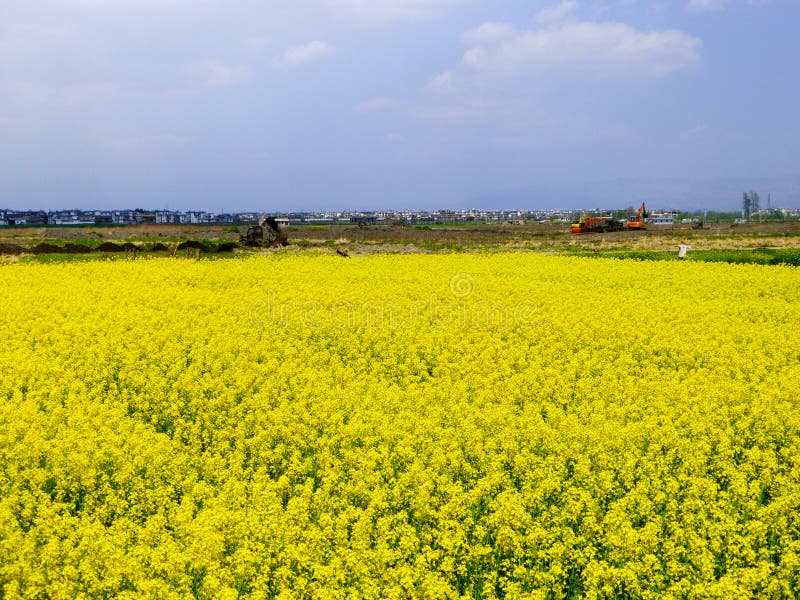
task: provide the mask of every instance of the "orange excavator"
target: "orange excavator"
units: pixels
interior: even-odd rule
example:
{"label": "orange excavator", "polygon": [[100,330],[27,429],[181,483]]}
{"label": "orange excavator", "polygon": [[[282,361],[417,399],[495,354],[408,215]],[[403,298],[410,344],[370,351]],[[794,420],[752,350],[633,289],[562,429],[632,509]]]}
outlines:
{"label": "orange excavator", "polygon": [[648,214],[645,207],[645,203],[643,202],[640,207],[636,215],[628,218],[627,224],[627,229],[632,230],[642,230],[646,229],[645,222],[649,215]]}

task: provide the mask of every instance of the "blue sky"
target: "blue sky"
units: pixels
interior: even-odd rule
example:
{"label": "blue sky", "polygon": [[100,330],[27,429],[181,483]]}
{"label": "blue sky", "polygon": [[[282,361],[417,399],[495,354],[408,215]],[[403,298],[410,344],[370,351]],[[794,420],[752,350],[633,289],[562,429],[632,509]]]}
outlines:
{"label": "blue sky", "polygon": [[641,199],[667,207],[738,208],[742,190],[754,188],[781,206],[800,206],[800,113],[797,109],[800,5],[796,0],[507,0],[0,0],[0,206],[19,208],[195,208],[215,211],[473,207],[545,208],[636,205]]}

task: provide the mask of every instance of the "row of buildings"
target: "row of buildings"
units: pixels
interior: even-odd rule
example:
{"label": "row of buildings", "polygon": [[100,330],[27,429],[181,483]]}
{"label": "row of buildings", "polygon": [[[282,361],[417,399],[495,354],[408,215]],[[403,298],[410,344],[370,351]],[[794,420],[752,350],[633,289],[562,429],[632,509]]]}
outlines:
{"label": "row of buildings", "polygon": [[261,215],[257,213],[217,214],[201,211],[189,211],[185,212],[162,210],[151,211],[140,209],[104,211],[97,210],[19,211],[0,209],[0,226],[27,225],[31,226],[72,225],[131,225],[154,224],[239,224],[256,223]]}
{"label": "row of buildings", "polygon": [[[600,213],[602,211],[568,210],[490,210],[468,209],[459,210],[443,209],[431,211],[405,211],[401,210],[367,211],[273,212],[269,213],[282,223],[292,225],[354,223],[367,225],[401,223],[420,224],[485,222],[514,223],[537,222],[571,223],[587,212]],[[263,214],[255,212],[233,213],[213,213],[201,211],[181,211],[133,209],[129,210],[99,210],[17,211],[0,209],[0,226],[118,225],[169,224],[243,225],[256,223]],[[679,223],[680,210],[650,212],[651,221],[657,224]],[[800,218],[800,209],[783,209],[784,218]]]}
{"label": "row of buildings", "polygon": [[[141,209],[104,211],[98,210],[20,211],[0,209],[0,226],[118,225],[171,224],[248,224],[257,222],[262,215],[254,212],[217,214],[208,212],[194,211],[145,210]],[[569,211],[548,211],[452,210],[421,211],[330,211],[308,212],[275,212],[269,213],[288,224],[305,224],[348,223],[373,224],[403,222],[415,224],[420,223],[463,222],[477,221],[492,222],[521,222],[534,219],[538,220],[558,218],[568,220],[576,213]]]}
{"label": "row of buildings", "polygon": [[[443,209],[431,211],[405,211],[401,210],[365,211],[269,212],[283,223],[296,225],[309,224],[332,224],[355,223],[367,225],[392,223],[427,224],[461,222],[500,222],[517,223],[545,221],[568,222],[577,218],[584,211],[541,211],[464,209],[460,210]],[[19,211],[0,209],[0,226],[117,225],[168,224],[245,224],[256,223],[263,214],[254,212],[218,214],[200,211],[180,211],[158,210],[152,211],[140,209],[104,211],[99,210]]]}

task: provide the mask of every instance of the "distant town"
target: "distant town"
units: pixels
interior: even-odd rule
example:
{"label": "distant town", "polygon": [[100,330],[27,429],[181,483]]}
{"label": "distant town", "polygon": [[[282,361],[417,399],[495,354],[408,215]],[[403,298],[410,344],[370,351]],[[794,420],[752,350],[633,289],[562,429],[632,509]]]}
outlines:
{"label": "distant town", "polygon": [[[131,209],[119,210],[91,210],[21,211],[0,209],[0,226],[61,226],[174,224],[199,225],[243,225],[257,223],[262,216],[268,214],[276,218],[281,225],[345,224],[352,223],[363,225],[402,223],[414,224],[465,223],[476,222],[521,224],[531,222],[569,223],[587,213],[624,215],[635,211],[631,208],[613,211],[563,210],[483,210],[475,209],[419,211],[407,211],[393,210],[379,211],[261,212],[215,213],[200,211],[184,211]],[[649,212],[650,221],[656,224],[672,224],[687,220],[690,215],[703,216],[704,212],[688,213],[676,210],[659,210]],[[800,218],[800,209],[772,209],[746,215],[751,219],[755,217],[794,219]],[[738,213],[717,213],[730,216]]]}

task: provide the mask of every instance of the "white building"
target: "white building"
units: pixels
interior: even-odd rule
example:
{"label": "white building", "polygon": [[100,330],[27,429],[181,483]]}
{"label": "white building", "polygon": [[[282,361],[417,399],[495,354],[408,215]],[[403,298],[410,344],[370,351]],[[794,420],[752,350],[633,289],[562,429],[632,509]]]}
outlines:
{"label": "white building", "polygon": [[672,214],[664,213],[651,213],[651,215],[646,222],[648,225],[659,226],[674,225],[674,218]]}

